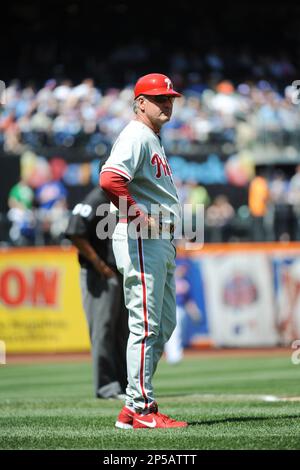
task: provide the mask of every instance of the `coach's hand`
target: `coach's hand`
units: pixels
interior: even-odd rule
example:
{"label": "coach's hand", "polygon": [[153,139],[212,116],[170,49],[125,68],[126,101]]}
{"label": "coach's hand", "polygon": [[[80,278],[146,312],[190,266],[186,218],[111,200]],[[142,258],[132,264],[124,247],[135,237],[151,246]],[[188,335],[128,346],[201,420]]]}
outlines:
{"label": "coach's hand", "polygon": [[116,274],[104,261],[97,258],[94,262],[93,264],[95,268],[104,279],[106,278],[107,279],[111,278],[116,277]]}
{"label": "coach's hand", "polygon": [[116,273],[108,266],[106,264],[106,266],[102,268],[102,274],[105,278],[109,279],[115,277],[116,277]]}

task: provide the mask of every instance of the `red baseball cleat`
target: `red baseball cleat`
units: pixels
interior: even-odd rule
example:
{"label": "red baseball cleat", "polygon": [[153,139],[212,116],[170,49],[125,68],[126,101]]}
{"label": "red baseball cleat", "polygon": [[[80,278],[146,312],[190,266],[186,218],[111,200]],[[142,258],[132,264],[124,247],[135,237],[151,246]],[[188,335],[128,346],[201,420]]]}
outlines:
{"label": "red baseball cleat", "polygon": [[134,412],[125,406],[124,406],[119,414],[118,418],[115,424],[115,427],[122,429],[129,429],[133,428],[133,422]]}
{"label": "red baseball cleat", "polygon": [[133,429],[148,428],[172,428],[187,427],[188,423],[184,421],[178,421],[168,417],[168,416],[161,413],[157,411],[158,412],[154,412],[144,415],[135,413],[133,419]]}

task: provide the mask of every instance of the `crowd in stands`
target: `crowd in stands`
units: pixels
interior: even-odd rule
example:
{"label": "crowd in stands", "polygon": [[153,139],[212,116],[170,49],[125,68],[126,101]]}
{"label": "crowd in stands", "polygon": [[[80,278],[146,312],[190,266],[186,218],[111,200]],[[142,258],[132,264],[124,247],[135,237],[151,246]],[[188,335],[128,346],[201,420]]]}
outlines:
{"label": "crowd in stands", "polygon": [[9,210],[7,216],[11,224],[9,231],[9,238],[12,244],[17,246],[46,245],[59,244],[63,241],[69,215],[69,209],[67,203],[67,190],[64,184],[60,181],[53,178],[50,166],[46,163],[44,169],[44,174],[35,185],[30,175],[23,174],[21,178],[10,190],[8,196],[8,204]]}
{"label": "crowd in stands", "polygon": [[[288,148],[289,155],[295,155],[300,145],[299,107],[295,106],[293,98],[298,91],[292,84],[295,77],[295,67],[286,59],[272,61],[267,58],[253,67],[250,79],[235,83],[230,80],[217,78],[224,76],[220,71],[223,66],[223,59],[216,54],[209,55],[206,59],[215,70],[207,82],[203,82],[200,72],[186,73],[179,73],[179,69],[184,68],[188,57],[178,54],[173,56],[173,79],[183,94],[183,98],[176,103],[172,120],[164,127],[163,136],[166,152],[176,154],[200,154],[204,144],[212,144],[221,145],[224,153],[230,153],[234,149],[255,148],[267,158],[268,150]],[[16,80],[8,84],[6,91],[6,104],[0,115],[0,147],[5,153],[20,154],[27,149],[39,150],[45,147],[63,146],[68,148],[80,147],[88,154],[102,155],[106,153],[120,131],[132,117],[132,83],[122,88],[110,88],[103,90],[96,86],[93,79],[87,78],[77,85],[68,80],[57,81],[51,78],[38,90],[32,83],[22,87]],[[263,79],[264,71],[268,69],[270,80]],[[243,59],[247,64],[247,56]]]}
{"label": "crowd in stands", "polygon": [[[167,155],[192,156],[194,161],[203,161],[209,153],[218,152],[227,158],[234,154],[241,159],[246,149],[251,157],[254,169],[256,163],[267,164],[277,158],[287,158],[296,163],[300,153],[300,109],[297,103],[298,98],[296,64],[287,53],[281,52],[276,57],[265,54],[254,55],[247,48],[231,54],[211,47],[202,57],[193,50],[189,51],[178,48],[169,55],[166,72],[171,76],[175,87],[183,93],[183,97],[175,102],[172,120],[162,128],[162,139]],[[7,155],[20,155],[29,150],[43,155],[43,150],[53,148],[80,149],[81,154],[100,159],[107,156],[116,137],[132,117],[133,87],[139,68],[133,73],[128,64],[133,57],[142,64],[147,58],[148,51],[140,45],[131,43],[115,49],[108,62],[112,71],[117,63],[128,72],[121,87],[118,81],[111,81],[111,87],[104,81],[88,78],[76,82],[69,79],[50,78],[40,86],[33,82],[25,84],[16,79],[6,84],[5,103],[0,112],[0,153]],[[177,179],[178,190],[182,203],[201,204],[205,207],[205,241],[233,241],[241,239],[268,240],[281,240],[300,239],[298,224],[300,213],[299,170],[290,180],[281,172],[255,176],[249,187],[249,203],[238,207],[223,193],[211,197],[207,187],[191,180]],[[49,167],[40,185],[33,185],[24,178],[11,189],[8,199],[10,227],[10,239],[13,244],[37,244],[60,243],[68,215],[67,194],[63,182],[52,176]],[[91,76],[100,77],[96,67],[90,66]],[[260,197],[260,207],[253,207]]]}
{"label": "crowd in stands", "polygon": [[[249,185],[248,203],[236,208],[231,202],[226,194],[221,194],[211,197],[206,187],[195,183],[176,180],[177,190],[182,207],[190,206],[188,214],[193,220],[197,218],[197,212],[201,206],[204,222],[204,242],[269,241],[287,242],[296,240],[300,241],[300,165],[298,165],[292,178],[288,179],[281,170],[276,170],[270,174],[258,172]],[[67,243],[64,234],[69,215],[70,208],[67,203],[67,189],[61,181],[55,179],[51,173],[50,166],[46,166],[43,180],[33,188],[32,182],[24,175],[22,179],[11,188],[8,197],[8,218],[11,224],[9,235],[10,243],[14,245],[37,245],[62,244]],[[179,245],[182,239],[178,239]]]}

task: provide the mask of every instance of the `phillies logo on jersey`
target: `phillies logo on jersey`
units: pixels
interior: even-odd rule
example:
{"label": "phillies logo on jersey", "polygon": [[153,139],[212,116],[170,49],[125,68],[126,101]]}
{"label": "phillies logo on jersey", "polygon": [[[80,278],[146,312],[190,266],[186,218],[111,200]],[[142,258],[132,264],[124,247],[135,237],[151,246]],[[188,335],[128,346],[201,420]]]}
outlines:
{"label": "phillies logo on jersey", "polygon": [[156,172],[155,177],[159,179],[162,175],[163,174],[166,176],[170,176],[171,178],[171,170],[169,165],[167,161],[164,157],[161,157],[158,153],[154,153],[151,158],[151,164],[156,167]]}

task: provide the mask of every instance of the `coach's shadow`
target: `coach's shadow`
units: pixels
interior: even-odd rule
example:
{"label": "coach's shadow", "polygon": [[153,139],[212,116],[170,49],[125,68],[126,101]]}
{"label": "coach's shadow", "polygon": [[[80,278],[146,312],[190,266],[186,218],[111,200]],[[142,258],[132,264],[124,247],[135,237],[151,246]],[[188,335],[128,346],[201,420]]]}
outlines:
{"label": "coach's shadow", "polygon": [[300,418],[300,414],[296,414],[294,415],[275,416],[263,417],[252,416],[238,417],[223,418],[221,419],[212,420],[190,421],[188,422],[189,426],[203,425],[207,425],[209,426],[217,424],[228,423],[248,422],[251,421],[265,421],[273,419],[289,419]]}

